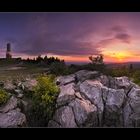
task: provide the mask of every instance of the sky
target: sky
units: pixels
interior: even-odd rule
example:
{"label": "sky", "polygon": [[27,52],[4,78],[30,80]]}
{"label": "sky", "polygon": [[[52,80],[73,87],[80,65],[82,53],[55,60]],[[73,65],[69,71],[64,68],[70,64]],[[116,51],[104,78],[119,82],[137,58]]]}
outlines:
{"label": "sky", "polygon": [[105,62],[117,62],[140,61],[140,12],[28,12],[11,13],[5,12],[7,13],[0,13],[0,57],[5,57],[6,45],[8,42],[11,43],[13,57],[17,57],[28,58],[28,57],[33,58],[39,55],[45,56],[46,54],[49,58],[51,56],[58,57],[65,60],[67,62],[89,62],[88,56],[92,55],[95,56],[99,54],[103,54]]}

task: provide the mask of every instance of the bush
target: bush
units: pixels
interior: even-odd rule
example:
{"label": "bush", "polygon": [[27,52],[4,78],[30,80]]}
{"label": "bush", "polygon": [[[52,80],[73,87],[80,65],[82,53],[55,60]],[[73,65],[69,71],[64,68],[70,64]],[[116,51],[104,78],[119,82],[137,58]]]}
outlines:
{"label": "bush", "polygon": [[67,65],[63,62],[55,62],[51,64],[49,68],[50,69],[50,73],[53,74],[57,75],[57,76],[61,75],[65,75],[70,74],[70,68],[69,70],[68,66],[65,66]]}
{"label": "bush", "polygon": [[140,71],[138,70],[136,70],[133,74],[132,76],[133,82],[139,85],[140,85]]}
{"label": "bush", "polygon": [[107,75],[114,77],[118,77],[125,76],[130,77],[130,73],[128,69],[126,68],[118,68],[112,69],[114,68],[110,69],[105,69],[105,71],[103,72],[106,76]]}
{"label": "bush", "polygon": [[103,64],[88,64],[85,69],[90,70],[102,72],[104,72],[105,68],[105,65]]}
{"label": "bush", "polygon": [[37,84],[34,88],[34,93],[32,98],[33,102],[32,113],[32,120],[35,124],[32,125],[36,126],[47,126],[48,121],[51,119],[53,114],[55,110],[55,105],[57,97],[59,92],[59,88],[57,86],[54,81],[54,76],[50,75],[48,76],[39,76],[37,79],[38,83]]}
{"label": "bush", "polygon": [[8,94],[7,93],[5,90],[0,89],[0,106],[5,103],[6,103],[9,98]]}

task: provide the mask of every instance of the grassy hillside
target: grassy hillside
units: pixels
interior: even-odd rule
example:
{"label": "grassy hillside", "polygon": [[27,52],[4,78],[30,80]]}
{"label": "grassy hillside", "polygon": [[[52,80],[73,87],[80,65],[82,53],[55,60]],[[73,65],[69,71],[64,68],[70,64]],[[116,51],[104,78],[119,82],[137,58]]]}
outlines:
{"label": "grassy hillside", "polygon": [[37,66],[33,65],[35,66],[24,66],[22,67],[14,65],[10,65],[8,66],[4,66],[0,68],[0,80],[5,81],[3,80],[13,79],[17,80],[18,79],[24,79],[25,77],[32,76],[36,76],[43,73],[47,72],[47,68]]}

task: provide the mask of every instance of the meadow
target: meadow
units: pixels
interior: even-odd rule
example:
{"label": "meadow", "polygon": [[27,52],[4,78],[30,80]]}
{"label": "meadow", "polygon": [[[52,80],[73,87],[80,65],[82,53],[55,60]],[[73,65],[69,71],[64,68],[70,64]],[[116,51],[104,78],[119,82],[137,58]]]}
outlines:
{"label": "meadow", "polygon": [[47,68],[36,66],[38,65],[23,65],[25,66],[11,65],[10,66],[4,65],[6,66],[2,66],[0,69],[0,81],[11,80],[11,79],[14,80],[20,80],[30,77],[35,77],[39,75],[47,72]]}

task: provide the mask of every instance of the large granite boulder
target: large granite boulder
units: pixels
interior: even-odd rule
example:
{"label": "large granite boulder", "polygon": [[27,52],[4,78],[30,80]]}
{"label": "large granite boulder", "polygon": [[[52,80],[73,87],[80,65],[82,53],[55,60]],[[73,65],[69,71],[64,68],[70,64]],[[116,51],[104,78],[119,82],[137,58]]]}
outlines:
{"label": "large granite boulder", "polygon": [[76,128],[77,127],[77,123],[76,125],[74,114],[71,107],[67,106],[64,106],[56,110],[55,114],[53,118],[54,121],[49,122],[49,127],[55,127],[54,124],[54,122],[56,122],[55,125],[56,123],[58,127],[59,124],[60,127],[69,128]]}
{"label": "large granite boulder", "polygon": [[105,86],[108,87],[110,86],[110,82],[109,77],[105,75],[102,75],[97,78],[96,79]]}
{"label": "large granite boulder", "polygon": [[127,101],[123,109],[123,112],[124,124],[123,126],[126,127],[134,127],[133,123],[131,118],[130,118],[133,113],[133,111],[129,103],[129,101]]}
{"label": "large granite boulder", "polygon": [[125,76],[121,77],[116,77],[115,80],[116,89],[124,89],[126,94],[130,91],[133,86],[133,85],[129,78]]}
{"label": "large granite boulder", "polygon": [[99,76],[99,72],[97,71],[92,71],[82,70],[75,73],[76,77],[77,82],[78,81],[82,81],[82,82],[89,79],[93,79]]}
{"label": "large granite boulder", "polygon": [[117,89],[118,88],[129,88],[131,85],[131,83],[128,77],[124,76],[122,77],[117,77],[115,78],[116,82]]}
{"label": "large granite boulder", "polygon": [[14,96],[10,96],[12,97],[7,101],[7,103],[1,106],[0,109],[0,128],[3,127],[1,128],[14,127],[25,127],[26,125],[26,116],[21,112],[21,108],[20,110],[18,103],[19,105],[19,103],[18,99]]}
{"label": "large granite boulder", "polygon": [[104,120],[104,124],[105,126],[109,126],[116,127],[123,126],[123,115],[122,108],[125,98],[126,97],[123,89],[109,89],[108,92],[106,99],[105,106]]}
{"label": "large granite boulder", "polygon": [[22,114],[18,108],[17,109],[9,111],[10,112],[4,113],[0,113],[0,128],[5,128],[12,127],[10,128],[16,127],[14,128],[21,127],[25,127],[26,125],[26,117],[23,113]]}
{"label": "large granite boulder", "polygon": [[99,122],[101,125],[102,121],[102,117],[103,115],[104,105],[102,95],[102,91],[101,89],[103,86],[99,81],[95,80],[96,81],[92,80],[88,80],[84,81],[81,85],[80,83],[80,91],[82,95],[92,103],[97,106],[98,113],[99,117]]}
{"label": "large granite boulder", "polygon": [[76,121],[78,126],[81,127],[91,127],[98,126],[97,110],[96,106],[92,104],[87,100],[82,99],[84,100],[82,100],[76,99],[69,104],[73,109],[74,114],[75,118]]}
{"label": "large granite boulder", "polygon": [[128,97],[126,105],[124,108],[124,126],[129,127],[129,126],[140,127],[140,122],[139,124],[140,120],[140,115],[139,117],[140,113],[140,88],[133,87],[129,93],[128,92]]}
{"label": "large granite boulder", "polygon": [[73,74],[66,76],[61,76],[56,79],[56,84],[59,85],[65,85],[70,83],[75,82],[75,75]]}
{"label": "large granite boulder", "polygon": [[64,105],[68,103],[74,99],[75,97],[75,92],[74,88],[75,84],[73,83],[69,83],[71,84],[65,85],[60,86],[60,93],[57,99],[57,105],[60,106]]}

